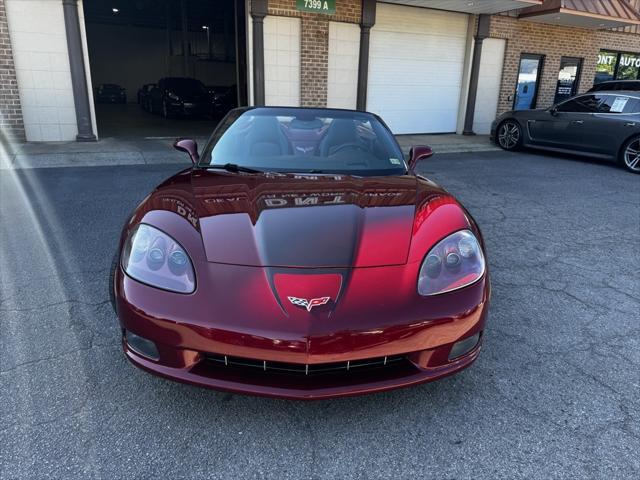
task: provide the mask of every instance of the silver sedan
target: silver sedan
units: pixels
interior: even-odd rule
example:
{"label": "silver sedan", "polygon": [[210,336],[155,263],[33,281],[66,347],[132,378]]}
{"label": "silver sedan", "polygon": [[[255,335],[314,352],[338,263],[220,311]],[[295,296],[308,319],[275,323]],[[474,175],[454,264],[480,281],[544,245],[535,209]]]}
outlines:
{"label": "silver sedan", "polygon": [[587,156],[617,161],[631,172],[640,173],[640,93],[631,91],[604,91],[579,95],[547,109],[510,111],[499,116],[492,124],[491,137],[504,150],[514,150],[524,147],[528,147],[566,153],[575,153]]}

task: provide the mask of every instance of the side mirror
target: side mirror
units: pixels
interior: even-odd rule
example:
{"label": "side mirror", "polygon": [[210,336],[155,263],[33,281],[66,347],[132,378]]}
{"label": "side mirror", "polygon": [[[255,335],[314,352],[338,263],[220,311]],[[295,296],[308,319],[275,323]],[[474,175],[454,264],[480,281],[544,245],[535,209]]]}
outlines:
{"label": "side mirror", "polygon": [[419,161],[429,158],[435,154],[431,147],[423,145],[419,145],[411,147],[409,154],[409,166],[410,170],[414,169]]}
{"label": "side mirror", "polygon": [[197,143],[195,140],[183,138],[184,139],[178,139],[174,142],[173,147],[177,150],[185,152],[189,155],[194,165],[196,165],[199,161],[199,157]]}
{"label": "side mirror", "polygon": [[558,110],[557,106],[552,106],[549,111],[552,116],[557,116],[558,112]]}

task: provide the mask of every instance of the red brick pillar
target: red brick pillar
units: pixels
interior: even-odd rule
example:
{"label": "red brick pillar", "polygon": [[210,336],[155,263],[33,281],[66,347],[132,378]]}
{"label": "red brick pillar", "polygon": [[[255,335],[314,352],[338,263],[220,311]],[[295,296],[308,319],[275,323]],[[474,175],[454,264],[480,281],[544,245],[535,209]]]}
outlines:
{"label": "red brick pillar", "polygon": [[25,132],[16,74],[13,57],[11,42],[9,33],[4,0],[0,0],[0,128],[3,138],[6,134],[7,139],[13,141],[25,141]]}
{"label": "red brick pillar", "polygon": [[327,102],[328,55],[329,20],[326,16],[322,16],[317,15],[306,15],[302,17],[301,56],[301,107],[325,107]]}

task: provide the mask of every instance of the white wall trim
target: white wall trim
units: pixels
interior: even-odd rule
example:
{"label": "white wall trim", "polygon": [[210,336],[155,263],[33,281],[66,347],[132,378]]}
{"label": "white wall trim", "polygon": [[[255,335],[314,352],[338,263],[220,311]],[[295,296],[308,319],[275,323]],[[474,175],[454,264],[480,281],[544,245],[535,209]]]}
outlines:
{"label": "white wall trim", "polygon": [[301,90],[301,18],[267,15],[264,20],[264,51],[265,105],[300,106]]}
{"label": "white wall trim", "polygon": [[26,136],[27,141],[74,141],[77,134],[77,125],[62,2],[47,0],[5,0],[9,31],[11,39]]}
{"label": "white wall trim", "polygon": [[356,109],[360,37],[360,28],[358,24],[329,21],[328,61],[327,90],[327,107],[334,108]]}

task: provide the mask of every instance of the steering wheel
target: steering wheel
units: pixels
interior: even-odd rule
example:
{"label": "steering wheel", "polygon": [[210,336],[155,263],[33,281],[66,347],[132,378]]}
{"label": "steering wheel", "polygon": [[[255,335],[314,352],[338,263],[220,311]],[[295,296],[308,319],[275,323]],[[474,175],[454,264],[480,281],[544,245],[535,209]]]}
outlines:
{"label": "steering wheel", "polygon": [[363,152],[367,152],[367,149],[359,143],[351,142],[350,143],[346,143],[338,146],[330,153],[330,157],[338,153],[343,150],[350,148],[359,150]]}

